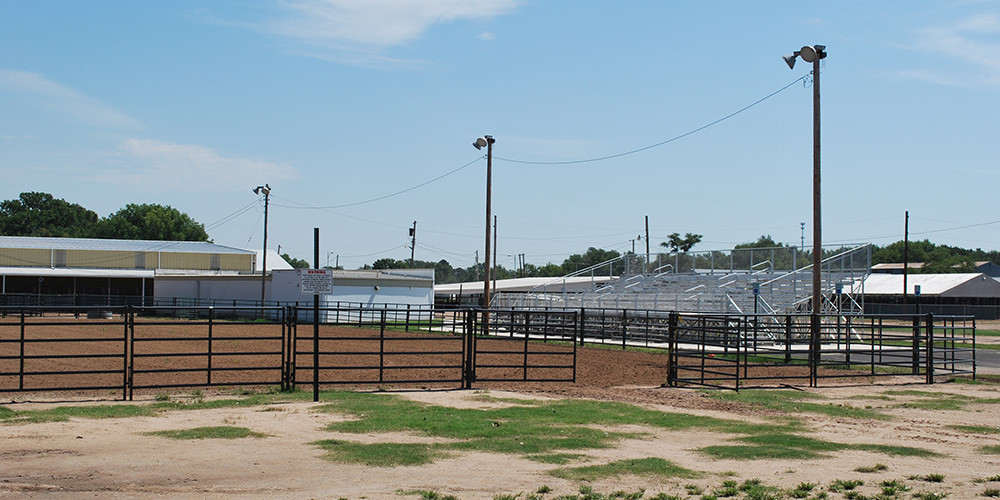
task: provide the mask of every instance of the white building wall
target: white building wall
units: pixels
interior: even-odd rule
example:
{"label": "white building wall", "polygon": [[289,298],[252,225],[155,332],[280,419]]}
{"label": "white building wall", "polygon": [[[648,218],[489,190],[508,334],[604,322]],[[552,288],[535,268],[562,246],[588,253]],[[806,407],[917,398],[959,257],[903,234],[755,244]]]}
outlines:
{"label": "white building wall", "polygon": [[224,300],[259,301],[261,297],[261,287],[260,276],[252,279],[233,277],[209,277],[190,276],[173,278],[156,277],[154,288],[154,298],[191,298]]}

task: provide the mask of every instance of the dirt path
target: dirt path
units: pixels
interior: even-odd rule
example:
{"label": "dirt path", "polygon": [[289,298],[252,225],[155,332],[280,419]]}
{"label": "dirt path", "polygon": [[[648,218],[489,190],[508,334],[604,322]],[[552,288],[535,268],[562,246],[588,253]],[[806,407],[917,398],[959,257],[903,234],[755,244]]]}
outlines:
{"label": "dirt path", "polygon": [[[548,475],[556,466],[530,461],[518,456],[468,453],[420,467],[374,468],[328,462],[312,442],[331,438],[368,442],[419,442],[430,438],[401,435],[341,435],[322,430],[325,425],[343,417],[312,411],[314,403],[287,403],[263,407],[168,412],[164,416],[0,426],[0,498],[120,498],[381,499],[418,497],[399,495],[400,491],[425,490],[454,495],[461,499],[490,499],[499,494],[531,493],[544,485],[553,489],[549,497],[577,492],[580,484]],[[907,458],[857,451],[842,451],[824,459],[739,461],[708,459],[694,449],[724,442],[732,436],[708,432],[675,432],[647,429],[650,438],[622,441],[610,449],[588,451],[586,459],[573,465],[599,464],[627,458],[661,457],[706,474],[703,478],[678,480],[625,477],[596,481],[592,486],[596,492],[635,491],[643,487],[649,496],[661,492],[683,496],[685,484],[710,489],[729,476],[737,480],[759,478],[766,484],[788,488],[805,481],[825,485],[837,479],[864,479],[866,495],[877,492],[875,485],[881,480],[903,479],[916,490],[948,492],[951,498],[975,498],[988,486],[973,481],[1000,474],[1000,456],[980,454],[975,448],[985,444],[1000,445],[1000,435],[976,435],[946,427],[955,424],[997,427],[996,405],[974,404],[960,410],[924,410],[898,407],[913,396],[892,395],[892,401],[856,397],[877,395],[889,390],[916,390],[980,398],[1000,398],[996,385],[941,384],[892,386],[888,385],[831,388],[812,391],[837,404],[884,406],[892,421],[841,419],[810,415],[814,437],[837,442],[891,444],[929,448],[944,455],[938,458]],[[593,387],[561,390],[566,395],[622,400],[661,410],[758,422],[774,421],[778,413],[715,400],[693,390],[650,387]],[[247,427],[270,437],[254,439],[179,441],[143,434],[150,431],[226,425]],[[468,407],[485,405],[478,391],[417,391],[398,394],[429,404]],[[35,402],[6,405],[15,410],[47,408],[66,403]],[[945,483],[931,484],[905,478],[930,474],[945,474]],[[491,392],[496,397],[554,397],[560,394]],[[869,474],[854,472],[855,467],[884,463],[888,470]]]}

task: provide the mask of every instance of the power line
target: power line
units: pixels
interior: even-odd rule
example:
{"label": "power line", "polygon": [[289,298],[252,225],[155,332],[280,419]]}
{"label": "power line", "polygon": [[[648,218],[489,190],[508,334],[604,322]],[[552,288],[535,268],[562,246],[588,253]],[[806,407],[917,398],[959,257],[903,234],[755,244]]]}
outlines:
{"label": "power line", "polygon": [[231,221],[237,217],[250,210],[260,201],[255,199],[254,201],[217,221],[212,223],[205,226],[206,231],[208,230],[217,228]]}
{"label": "power line", "polygon": [[457,168],[430,180],[409,188],[386,195],[366,200],[344,204],[318,207],[306,205],[300,203],[298,207],[292,206],[286,206],[283,208],[300,209],[304,209],[323,210],[350,207],[379,201],[409,192],[432,183],[466,168],[475,163],[485,158],[485,156],[481,156]]}
{"label": "power line", "polygon": [[568,165],[594,162],[617,158],[641,152],[661,146],[678,140],[694,134],[735,116],[765,101],[787,89],[799,82],[811,76],[807,74],[802,76],[776,91],[732,113],[712,122],[690,131],[666,140],[644,147],[616,154],[579,160],[547,162],[539,161],[529,161],[505,158],[494,155],[495,159],[514,163],[532,165]]}

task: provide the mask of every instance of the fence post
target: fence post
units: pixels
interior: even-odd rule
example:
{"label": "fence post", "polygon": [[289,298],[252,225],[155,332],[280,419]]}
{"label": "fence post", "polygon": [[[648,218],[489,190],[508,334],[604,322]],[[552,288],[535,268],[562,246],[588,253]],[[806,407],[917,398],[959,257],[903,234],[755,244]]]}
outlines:
{"label": "fence post", "polygon": [[926,334],[925,338],[926,346],[926,384],[934,384],[934,324],[933,313],[927,313],[926,318]]}
{"label": "fence post", "polygon": [[[385,358],[385,334],[387,314],[387,310],[383,308],[380,313],[380,323],[379,346],[379,381],[381,384],[384,380],[384,370],[385,366],[384,362]],[[407,311],[407,326],[408,322],[409,311]]]}
{"label": "fence post", "polygon": [[[411,304],[407,304],[406,309],[405,324],[404,331],[407,332],[409,331],[410,318]],[[383,325],[385,320],[383,316]]]}
{"label": "fence post", "polygon": [[471,389],[474,376],[473,357],[475,346],[474,341],[477,327],[476,322],[477,311],[469,308],[466,312],[465,322],[466,326],[464,334],[463,351],[464,358],[463,363],[462,384],[464,389]]}
{"label": "fence post", "polygon": [[582,346],[584,345],[585,326],[586,316],[585,312],[585,308],[581,307],[580,310],[579,333],[579,345]]}
{"label": "fence post", "polygon": [[818,387],[818,367],[820,359],[820,324],[821,318],[819,312],[812,311],[810,319],[810,341],[809,345],[810,375],[810,387]]}
{"label": "fence post", "polygon": [[[528,360],[530,328],[530,310],[525,310],[524,313],[525,323],[523,349],[524,349],[523,356],[523,380],[527,382]],[[510,328],[513,332],[513,310],[511,310],[511,315],[512,319]]]}
{"label": "fence post", "polygon": [[211,386],[213,353],[213,338],[212,340],[213,333],[214,307],[209,306],[208,315],[208,323],[207,368],[207,384]]}
{"label": "fence post", "polygon": [[128,323],[126,327],[128,331],[127,335],[128,341],[128,361],[127,376],[128,400],[133,401],[134,383],[135,346],[135,317],[134,310],[130,308],[128,316]]}
{"label": "fence post", "polygon": [[20,316],[20,343],[19,366],[19,390],[23,391],[24,387],[25,356],[25,312],[22,306]]}
{"label": "fence post", "polygon": [[129,340],[130,325],[134,324],[134,310],[132,305],[127,305],[123,313],[123,361],[123,387],[122,400],[124,401],[128,396],[128,391],[130,384]]}
{"label": "fence post", "polygon": [[785,363],[790,365],[791,361],[791,356],[792,352],[791,348],[792,338],[792,316],[788,314],[785,318],[785,338]]}
{"label": "fence post", "polygon": [[913,327],[912,325],[911,356],[912,375],[917,375],[919,372],[919,359],[920,353],[919,346],[921,334],[920,320],[920,316],[914,316],[912,319]]}
{"label": "fence post", "polygon": [[666,385],[672,387],[676,387],[677,383],[676,378],[677,374],[676,343],[677,314],[674,310],[669,313],[668,324],[668,369]]}
{"label": "fence post", "polygon": [[627,328],[627,309],[622,309],[622,330],[621,328],[622,335],[622,347],[623,351],[626,350],[626,343],[628,331]]}

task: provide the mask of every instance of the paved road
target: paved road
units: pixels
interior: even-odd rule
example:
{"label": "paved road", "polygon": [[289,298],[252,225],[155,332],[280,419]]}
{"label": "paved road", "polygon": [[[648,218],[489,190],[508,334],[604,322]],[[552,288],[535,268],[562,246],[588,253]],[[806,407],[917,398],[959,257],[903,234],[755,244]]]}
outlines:
{"label": "paved road", "polygon": [[976,349],[977,372],[983,374],[996,374],[1000,375],[1000,351],[996,350]]}

